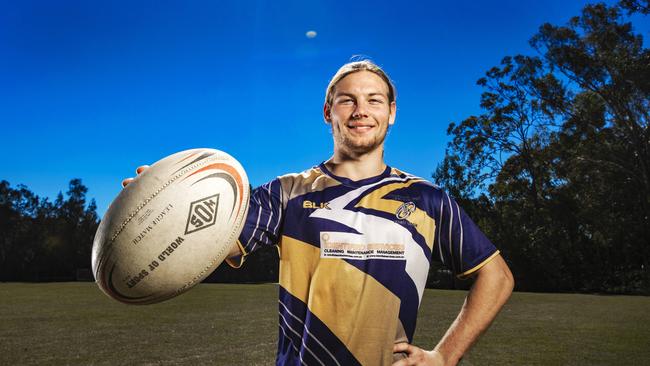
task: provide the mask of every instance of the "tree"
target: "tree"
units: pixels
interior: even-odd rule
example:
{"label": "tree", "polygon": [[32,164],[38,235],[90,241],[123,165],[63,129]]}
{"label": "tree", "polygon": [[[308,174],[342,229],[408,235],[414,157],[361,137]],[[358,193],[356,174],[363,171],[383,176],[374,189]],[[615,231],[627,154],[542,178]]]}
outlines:
{"label": "tree", "polygon": [[621,0],[619,3],[623,9],[627,10],[629,14],[637,12],[648,15],[650,12],[650,1],[646,0],[647,1],[639,0]]}
{"label": "tree", "polygon": [[485,90],[480,101],[484,113],[450,125],[448,132],[452,137],[444,161],[437,167],[434,178],[451,192],[466,200],[491,202],[489,210],[479,210],[479,219],[510,260],[521,288],[545,290],[620,291],[650,291],[650,278],[647,267],[650,262],[650,221],[650,133],[647,128],[650,106],[650,52],[643,48],[642,36],[634,34],[632,25],[623,19],[623,11],[647,13],[647,2],[623,1],[620,6],[588,5],[564,26],[543,25],[530,42],[539,55],[505,57],[499,67],[492,68],[478,82]]}
{"label": "tree", "polygon": [[[642,36],[633,34],[631,22],[621,23],[621,8],[600,4],[585,7],[582,16],[572,18],[567,26],[559,27],[548,24],[542,26],[539,33],[531,39],[531,43],[538,51],[542,52],[547,63],[569,81],[578,90],[576,98],[566,103],[551,103],[567,121],[567,127],[572,128],[579,124],[588,124],[597,129],[606,130],[615,137],[616,141],[628,147],[622,151],[612,148],[617,154],[610,154],[597,160],[587,155],[580,156],[581,160],[611,167],[635,182],[646,205],[650,205],[650,133],[648,126],[650,107],[650,50],[644,49]],[[597,103],[601,114],[594,120],[589,119],[594,115],[585,111],[585,106],[590,106]]]}
{"label": "tree", "polygon": [[77,269],[90,267],[90,254],[93,238],[98,225],[95,201],[91,200],[90,204],[86,204],[87,189],[79,179],[72,179],[65,199],[61,192],[53,203],[40,198],[24,186],[20,185],[14,190],[7,181],[0,182],[0,229],[4,235],[0,239],[0,280],[47,280],[60,279],[73,280]]}
{"label": "tree", "polygon": [[23,276],[28,273],[28,268],[34,259],[37,249],[33,239],[38,233],[33,230],[32,221],[38,210],[39,198],[24,186],[20,185],[15,189],[11,188],[9,182],[2,180],[0,184],[0,232],[4,233],[0,239],[0,279],[18,275]]}

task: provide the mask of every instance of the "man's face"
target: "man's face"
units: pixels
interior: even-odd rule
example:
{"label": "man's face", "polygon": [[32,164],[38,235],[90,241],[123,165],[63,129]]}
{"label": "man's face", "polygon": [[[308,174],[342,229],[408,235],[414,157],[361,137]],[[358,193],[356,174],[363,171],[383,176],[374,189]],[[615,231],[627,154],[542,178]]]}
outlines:
{"label": "man's face", "polygon": [[361,155],[372,151],[382,146],[387,132],[388,126],[394,123],[396,106],[394,102],[389,102],[388,95],[388,87],[381,77],[369,71],[359,71],[346,76],[337,83],[334,90],[331,107],[325,106],[324,111],[325,120],[331,123],[335,146],[335,150],[351,155]]}

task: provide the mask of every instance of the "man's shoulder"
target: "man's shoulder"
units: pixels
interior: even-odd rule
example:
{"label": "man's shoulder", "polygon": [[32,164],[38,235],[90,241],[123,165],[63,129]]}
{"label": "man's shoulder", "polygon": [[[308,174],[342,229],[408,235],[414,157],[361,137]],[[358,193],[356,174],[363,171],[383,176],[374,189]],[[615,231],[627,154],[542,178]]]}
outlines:
{"label": "man's shoulder", "polygon": [[391,173],[391,177],[396,177],[401,181],[403,186],[398,194],[401,197],[412,197],[420,201],[421,208],[424,209],[432,215],[440,206],[441,200],[447,200],[447,195],[441,187],[426,179],[406,172],[397,168],[393,167]]}
{"label": "man's shoulder", "polygon": [[329,178],[318,165],[316,165],[297,173],[290,173],[279,176],[276,179],[281,186],[286,198],[287,199],[310,192],[319,191],[337,184],[339,183]]}
{"label": "man's shoulder", "polygon": [[392,167],[391,176],[395,176],[409,181],[424,189],[435,191],[441,191],[441,188],[432,182],[426,179],[416,175],[411,174],[402,170],[398,168]]}
{"label": "man's shoulder", "polygon": [[318,166],[313,166],[300,172],[288,173],[279,176],[275,179],[284,187],[289,187],[297,185],[308,185],[316,181],[325,175]]}
{"label": "man's shoulder", "polygon": [[300,172],[291,173],[287,173],[276,178],[281,181],[293,180],[297,180],[314,179],[325,174],[322,171],[319,166],[313,166]]}

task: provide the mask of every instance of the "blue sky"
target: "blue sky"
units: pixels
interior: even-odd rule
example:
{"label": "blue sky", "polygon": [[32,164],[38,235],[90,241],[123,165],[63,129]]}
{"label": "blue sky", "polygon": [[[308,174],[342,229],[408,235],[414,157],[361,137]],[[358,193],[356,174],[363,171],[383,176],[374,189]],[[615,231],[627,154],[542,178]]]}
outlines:
{"label": "blue sky", "polygon": [[[506,55],[532,52],[527,41],[542,23],[563,24],[588,2],[551,0],[542,2],[502,1],[388,1],[106,1],[55,1],[0,1],[0,177],[14,185],[23,184],[40,196],[54,198],[59,191],[66,191],[69,179],[80,178],[89,189],[88,198],[96,198],[100,216],[119,191],[122,178],[134,175],[134,168],[187,148],[210,147],[226,151],[243,163],[254,186],[286,173],[300,171],[327,159],[332,151],[331,134],[321,115],[325,87],[336,69],[356,54],[369,57],[386,69],[398,88],[398,119],[386,142],[386,163],[428,178],[444,155],[447,125],[479,112],[480,89],[474,82]],[[648,24],[636,30],[648,38]],[[310,29],[318,33],[313,39],[305,36]]]}

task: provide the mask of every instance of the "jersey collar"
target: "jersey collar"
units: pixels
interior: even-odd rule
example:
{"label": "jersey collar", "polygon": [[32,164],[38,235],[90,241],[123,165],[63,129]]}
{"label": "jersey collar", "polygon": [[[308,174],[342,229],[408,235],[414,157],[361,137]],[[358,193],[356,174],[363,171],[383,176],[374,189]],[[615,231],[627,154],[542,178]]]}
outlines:
{"label": "jersey collar", "polygon": [[359,187],[365,185],[374,183],[379,181],[391,175],[392,168],[387,165],[384,171],[379,175],[355,181],[345,177],[338,176],[329,171],[325,165],[325,162],[323,162],[318,165],[318,167],[323,173],[332,178],[347,186],[354,187]]}

